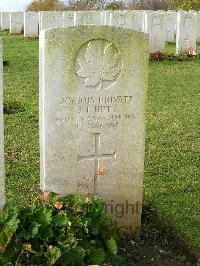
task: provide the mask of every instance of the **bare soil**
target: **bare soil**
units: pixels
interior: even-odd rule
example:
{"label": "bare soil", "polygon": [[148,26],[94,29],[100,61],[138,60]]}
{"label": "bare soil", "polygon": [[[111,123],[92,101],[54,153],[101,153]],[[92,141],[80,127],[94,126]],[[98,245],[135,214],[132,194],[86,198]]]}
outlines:
{"label": "bare soil", "polygon": [[180,239],[176,239],[176,235],[171,231],[167,230],[164,225],[160,226],[160,222],[156,217],[155,213],[149,213],[149,210],[143,214],[142,222],[143,226],[142,231],[140,239],[136,239],[132,237],[128,236],[121,240],[119,248],[119,254],[125,258],[127,262],[127,266],[191,266],[197,266],[197,258],[192,252],[189,247],[181,242]]}

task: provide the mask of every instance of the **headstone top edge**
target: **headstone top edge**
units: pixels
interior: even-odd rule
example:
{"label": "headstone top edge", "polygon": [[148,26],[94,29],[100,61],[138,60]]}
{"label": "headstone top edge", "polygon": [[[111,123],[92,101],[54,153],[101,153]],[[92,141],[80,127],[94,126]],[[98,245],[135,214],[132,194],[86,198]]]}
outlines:
{"label": "headstone top edge", "polygon": [[71,31],[77,30],[75,31],[87,30],[89,31],[97,29],[104,29],[104,31],[111,31],[111,32],[115,31],[119,33],[123,33],[124,35],[129,34],[127,35],[132,35],[132,37],[137,37],[142,39],[140,40],[148,40],[149,38],[149,34],[143,32],[139,32],[131,29],[114,26],[100,25],[101,26],[91,25],[77,25],[77,26],[59,27],[50,28],[40,31],[40,34],[43,34],[43,36],[48,36],[49,38],[51,34],[55,34],[55,32],[59,33]]}

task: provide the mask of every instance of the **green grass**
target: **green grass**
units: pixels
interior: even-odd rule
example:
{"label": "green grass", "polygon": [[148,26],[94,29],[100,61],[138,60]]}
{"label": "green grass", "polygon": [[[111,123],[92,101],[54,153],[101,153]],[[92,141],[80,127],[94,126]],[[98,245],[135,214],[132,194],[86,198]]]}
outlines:
{"label": "green grass", "polygon": [[146,151],[145,168],[145,187],[144,200],[148,205],[153,206],[166,222],[172,224],[193,246],[200,247],[200,227],[199,223],[200,219],[200,209],[199,160],[199,117],[200,83],[199,75],[200,69],[200,60],[193,62],[161,62],[159,63],[151,62],[149,69],[149,85],[148,94],[147,117]]}
{"label": "green grass", "polygon": [[[150,62],[149,67],[149,83],[147,107],[147,123],[146,146],[144,204],[154,207],[164,221],[174,227],[188,242],[193,247],[200,247],[199,208],[200,204],[199,167],[199,145],[198,141],[199,133],[199,104],[200,80],[199,76],[200,70],[200,60],[192,62]],[[10,37],[4,35],[4,59],[9,61],[10,65],[4,69],[4,97],[6,104],[11,106],[17,102],[24,107],[13,114],[5,114],[5,148],[7,201],[16,202],[23,205],[34,200],[32,189],[39,187],[39,163],[38,94],[38,40],[24,40],[22,36]],[[173,43],[167,46],[168,53],[172,53],[176,50]]]}

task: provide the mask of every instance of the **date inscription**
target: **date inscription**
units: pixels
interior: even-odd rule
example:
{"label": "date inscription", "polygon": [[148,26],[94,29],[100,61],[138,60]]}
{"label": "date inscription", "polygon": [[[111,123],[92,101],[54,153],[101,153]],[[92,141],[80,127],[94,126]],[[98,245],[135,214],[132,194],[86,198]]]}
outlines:
{"label": "date inscription", "polygon": [[98,97],[91,96],[89,97],[79,97],[75,98],[69,97],[63,97],[59,99],[60,111],[57,113],[56,120],[57,125],[62,124],[68,124],[73,127],[77,129],[82,127],[90,129],[115,128],[119,126],[122,121],[135,120],[135,114],[129,110],[132,110],[131,105],[134,105],[134,96],[128,96],[112,96],[104,97],[106,96]]}

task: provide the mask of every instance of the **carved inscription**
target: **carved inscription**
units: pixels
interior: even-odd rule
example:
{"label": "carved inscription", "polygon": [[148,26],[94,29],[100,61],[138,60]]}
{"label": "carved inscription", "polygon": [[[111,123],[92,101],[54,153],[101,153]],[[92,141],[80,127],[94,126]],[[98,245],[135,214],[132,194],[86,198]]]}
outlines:
{"label": "carved inscription", "polygon": [[120,14],[116,20],[116,23],[114,23],[118,26],[125,26],[127,22],[126,19],[125,15],[124,14]]}
{"label": "carved inscription", "polygon": [[152,20],[152,23],[154,27],[160,27],[161,25],[161,20],[159,16],[154,16]]}
{"label": "carved inscription", "polygon": [[86,25],[92,24],[93,18],[92,14],[83,14],[81,20],[81,24]]}
{"label": "carved inscription", "polygon": [[101,39],[92,40],[83,45],[79,50],[75,61],[76,73],[79,79],[84,83],[85,87],[92,88],[98,90],[106,89],[110,87],[115,83],[119,76],[121,71],[122,64],[121,55],[115,46],[111,43],[105,40]]}
{"label": "carved inscription", "polygon": [[[94,160],[94,180],[93,178],[94,184],[94,195],[98,194],[97,193],[97,179],[99,178],[100,172],[99,174],[100,164],[100,160],[104,159],[116,159],[116,151],[110,154],[100,154],[99,150],[100,148],[100,139],[101,135],[100,133],[96,133],[94,134],[95,140],[95,154],[91,155],[81,156],[83,155],[78,155],[77,161],[79,162],[87,160]],[[90,185],[88,184],[89,185],[85,184],[87,185],[83,185],[81,186],[87,187]],[[78,190],[80,188],[79,186],[82,184],[78,184]]]}
{"label": "carved inscription", "polygon": [[[62,114],[57,114],[56,120],[57,124],[69,124],[75,128],[80,128],[82,127],[90,129],[114,128],[119,126],[119,122],[124,121],[135,120],[135,114],[126,111],[128,106],[134,104],[134,96],[129,96],[123,95],[125,96],[104,96],[96,97],[92,96],[86,97],[79,97],[75,98],[71,97],[65,97],[61,98],[59,104],[64,108]],[[70,110],[73,108],[75,116],[71,116]]]}

